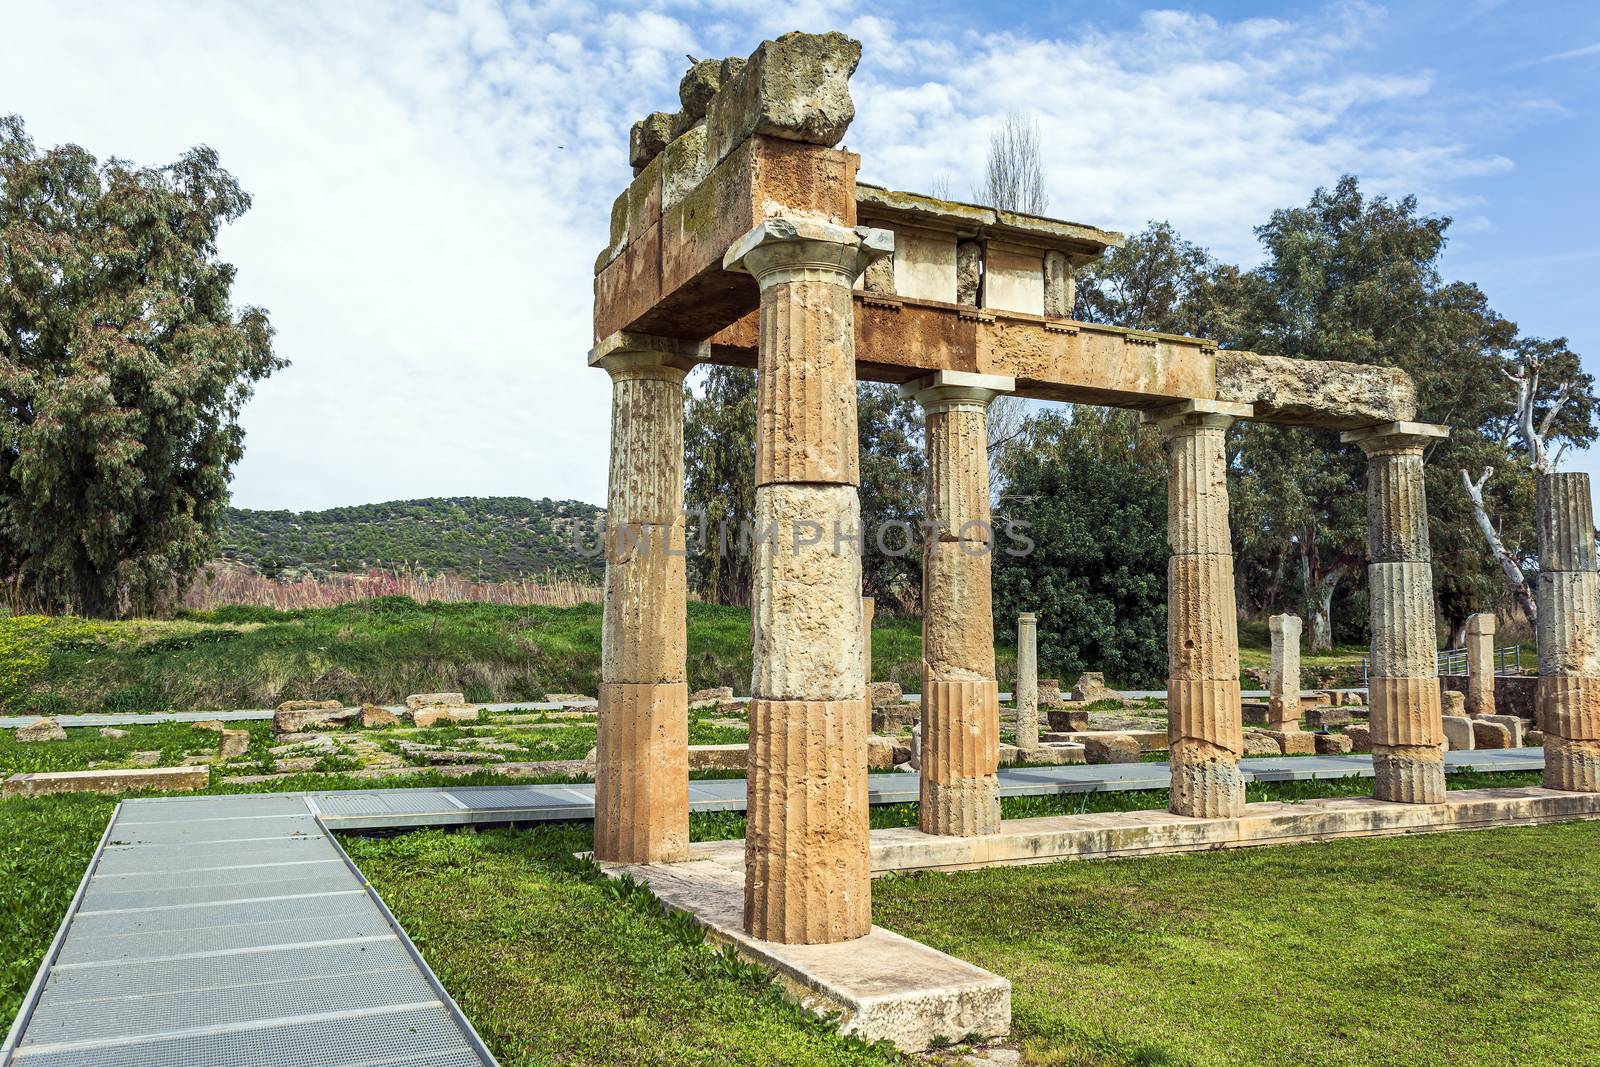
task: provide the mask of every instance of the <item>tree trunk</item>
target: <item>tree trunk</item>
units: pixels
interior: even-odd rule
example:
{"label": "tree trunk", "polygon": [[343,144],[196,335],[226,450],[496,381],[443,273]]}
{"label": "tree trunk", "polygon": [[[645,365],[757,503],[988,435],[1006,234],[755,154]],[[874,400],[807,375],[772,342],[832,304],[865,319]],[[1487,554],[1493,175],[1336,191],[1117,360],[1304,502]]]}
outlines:
{"label": "tree trunk", "polygon": [[[1482,486],[1492,476],[1494,467],[1485,469],[1475,484],[1464,469],[1459,472],[1461,481],[1471,503],[1476,523],[1492,554],[1505,575],[1509,589],[1531,625],[1537,623],[1537,605],[1520,565],[1505,548],[1488,514],[1482,495]],[[1452,643],[1451,647],[1460,647]]]}
{"label": "tree trunk", "polygon": [[1334,591],[1343,574],[1343,566],[1336,566],[1324,573],[1310,531],[1303,531],[1300,538],[1300,572],[1307,603],[1308,639],[1308,650],[1312,652],[1332,652],[1333,646],[1331,607]]}
{"label": "tree trunk", "polygon": [[1451,618],[1449,622],[1449,628],[1446,643],[1447,650],[1465,647],[1467,619],[1463,618]]}

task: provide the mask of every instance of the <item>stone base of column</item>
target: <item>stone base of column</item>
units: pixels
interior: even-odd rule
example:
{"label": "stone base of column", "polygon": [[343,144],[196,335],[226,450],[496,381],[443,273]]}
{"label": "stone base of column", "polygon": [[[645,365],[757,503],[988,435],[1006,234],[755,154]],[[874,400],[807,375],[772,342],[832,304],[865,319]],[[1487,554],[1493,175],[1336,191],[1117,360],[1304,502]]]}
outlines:
{"label": "stone base of column", "polygon": [[1000,796],[998,778],[998,684],[992,680],[940,679],[925,677],[923,688],[921,773],[919,827],[925,834],[971,836],[998,833],[1000,824]]}
{"label": "stone base of column", "polygon": [[1545,764],[1543,783],[1546,788],[1577,792],[1600,792],[1600,741],[1571,740],[1547,734],[1544,741]]}
{"label": "stone base of column", "polygon": [[624,863],[664,863],[685,860],[688,853],[687,687],[685,682],[665,683],[601,683],[599,697],[594,849],[597,860]]}
{"label": "stone base of column", "polygon": [[866,754],[869,714],[865,699],[819,701],[756,699],[750,702],[750,730],[744,928],[754,938],[793,944],[835,943],[866,935],[871,930],[868,795]]}
{"label": "stone base of column", "polygon": [[1177,743],[1169,753],[1171,778],[1169,810],[1175,814],[1199,818],[1238,818],[1245,812],[1245,782],[1238,763],[1238,755],[1209,744],[1190,740]]}
{"label": "stone base of column", "polygon": [[1436,804],[1445,801],[1446,790],[1443,751],[1439,746],[1388,746],[1375,744],[1372,756],[1375,774],[1374,799],[1398,803],[1419,804]]}

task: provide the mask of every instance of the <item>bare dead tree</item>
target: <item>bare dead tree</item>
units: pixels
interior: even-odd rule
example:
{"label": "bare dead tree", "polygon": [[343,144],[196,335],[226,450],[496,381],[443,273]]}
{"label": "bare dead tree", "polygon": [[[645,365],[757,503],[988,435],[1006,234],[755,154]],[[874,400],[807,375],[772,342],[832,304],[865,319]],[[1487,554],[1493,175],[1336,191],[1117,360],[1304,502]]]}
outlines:
{"label": "bare dead tree", "polygon": [[991,133],[984,186],[977,196],[981,202],[999,209],[1039,215],[1047,209],[1049,200],[1045,187],[1045,172],[1042,158],[1040,129],[1035,120],[1024,118],[1019,112],[1009,112],[999,128]]}
{"label": "bare dead tree", "polygon": [[[1525,353],[1519,361],[1515,372],[1502,371],[1516,387],[1516,433],[1520,437],[1535,477],[1555,471],[1565,447],[1564,443],[1552,453],[1547,441],[1556,419],[1571,397],[1573,384],[1569,381],[1561,384],[1541,418],[1537,412],[1537,400],[1543,360],[1532,353]],[[1495,469],[1489,465],[1474,482],[1464,469],[1459,471],[1461,481],[1471,503],[1475,520],[1495,559],[1505,574],[1513,596],[1531,623],[1537,620],[1537,604],[1528,586],[1520,564],[1506,549],[1490,516],[1483,498],[1483,487],[1493,475]]]}
{"label": "bare dead tree", "polygon": [[1027,414],[1023,400],[1013,396],[1000,396],[991,402],[987,415],[987,454],[990,471],[991,498],[998,500],[1005,487],[1007,465],[1005,461],[1006,451],[1024,431]]}
{"label": "bare dead tree", "polygon": [[929,186],[929,194],[937,199],[949,201],[953,199],[953,184],[949,173],[940,173],[931,180]]}
{"label": "bare dead tree", "polygon": [[1519,562],[1508,552],[1488,514],[1482,495],[1482,488],[1494,472],[1494,467],[1490,466],[1485,468],[1475,483],[1464,469],[1459,471],[1462,484],[1471,502],[1477,526],[1488,544],[1492,554],[1504,573],[1513,596],[1531,624],[1537,621],[1537,606]]}

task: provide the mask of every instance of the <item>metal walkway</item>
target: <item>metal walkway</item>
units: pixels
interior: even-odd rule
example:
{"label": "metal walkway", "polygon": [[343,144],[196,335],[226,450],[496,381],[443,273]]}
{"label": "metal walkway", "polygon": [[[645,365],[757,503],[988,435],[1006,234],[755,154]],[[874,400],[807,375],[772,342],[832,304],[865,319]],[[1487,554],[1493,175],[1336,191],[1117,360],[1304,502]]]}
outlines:
{"label": "metal walkway", "polygon": [[478,1067],[495,1062],[388,911],[301,796],[267,794],[125,801],[118,807],[4,1045],[0,1045],[0,1064],[18,1067],[200,1067],[296,1067],[406,1065],[414,1067]]}
{"label": "metal walkway", "polygon": [[[588,784],[376,789],[306,793],[307,801],[329,829],[352,831],[593,819],[595,786]],[[1075,765],[1000,769],[999,776],[1002,796],[1167,789],[1171,772],[1166,761],[1125,764]],[[1240,763],[1247,781],[1270,782],[1374,776],[1370,755],[1244,758]],[[1542,748],[1447,752],[1446,771],[1541,771],[1544,762]],[[743,811],[746,805],[745,779],[691,780],[688,799],[692,811]],[[869,798],[872,805],[917,801],[920,781],[915,773],[869,774]]]}

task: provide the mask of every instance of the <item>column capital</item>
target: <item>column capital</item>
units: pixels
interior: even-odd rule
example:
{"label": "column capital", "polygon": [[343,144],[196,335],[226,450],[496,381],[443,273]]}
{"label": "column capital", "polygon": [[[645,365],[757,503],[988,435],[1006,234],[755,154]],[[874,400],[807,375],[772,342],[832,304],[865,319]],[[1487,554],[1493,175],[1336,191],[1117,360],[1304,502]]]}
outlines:
{"label": "column capital", "polygon": [[941,370],[899,386],[899,396],[903,399],[914,399],[923,409],[926,416],[954,410],[984,411],[997,396],[1015,391],[1015,378],[1010,376],[981,374],[968,372]]}
{"label": "column capital", "polygon": [[868,227],[848,227],[814,219],[778,217],[763,221],[730,246],[723,259],[724,270],[753,274],[760,286],[787,279],[792,272],[808,270],[847,276],[851,285],[873,260],[892,254],[894,246],[893,231]]}
{"label": "column capital", "polygon": [[709,341],[699,342],[627,331],[619,331],[600,341],[588,354],[588,366],[606,370],[616,380],[635,378],[682,381],[689,370],[709,357]]}
{"label": "column capital", "polygon": [[1342,432],[1340,436],[1341,444],[1358,444],[1369,457],[1380,454],[1411,450],[1419,451],[1434,441],[1448,437],[1450,431],[1448,426],[1416,422],[1399,421],[1379,424]]}
{"label": "column capital", "polygon": [[1030,612],[1025,612],[1018,614],[1018,622],[1036,623],[1037,617],[1036,613]]}
{"label": "column capital", "polygon": [[1140,413],[1142,423],[1156,426],[1168,436],[1187,431],[1229,428],[1236,419],[1253,417],[1255,405],[1212,400],[1190,399]]}

